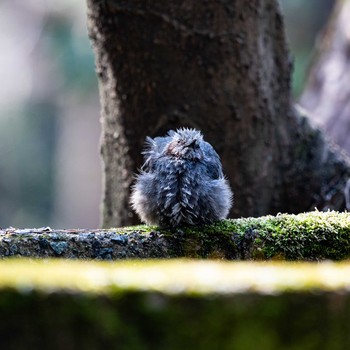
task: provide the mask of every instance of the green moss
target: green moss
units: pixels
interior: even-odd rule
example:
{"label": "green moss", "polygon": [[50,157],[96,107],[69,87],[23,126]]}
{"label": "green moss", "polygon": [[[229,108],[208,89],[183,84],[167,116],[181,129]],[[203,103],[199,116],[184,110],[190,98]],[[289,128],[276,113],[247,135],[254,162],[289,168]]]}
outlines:
{"label": "green moss", "polygon": [[144,233],[149,233],[157,230],[158,228],[157,226],[139,225],[134,225],[136,226],[131,226],[121,227],[109,229],[110,230],[117,233],[129,233],[133,232]]}
{"label": "green moss", "polygon": [[314,212],[296,215],[278,215],[275,217],[268,217],[260,223],[259,232],[259,236],[261,248],[266,258],[274,258],[280,256],[288,260],[309,259],[332,259],[339,260],[348,258],[350,255],[350,217],[349,213],[328,212],[320,212],[316,211]]}
{"label": "green moss", "polygon": [[326,212],[321,212],[315,211],[313,212],[295,215],[282,214],[275,216],[269,216],[257,218],[251,218],[225,221],[219,224],[219,228],[220,232],[225,233],[234,232],[240,244],[245,241],[250,239],[253,243],[248,247],[243,245],[242,249],[251,249],[249,258],[258,259],[313,260],[331,259],[338,260],[350,258],[350,214],[345,212],[341,213],[332,211]]}
{"label": "green moss", "polygon": [[185,227],[173,229],[164,229],[144,225],[122,228],[117,231],[126,233],[135,232],[147,234],[156,232],[173,241],[171,257],[210,258],[241,259],[252,259],[263,260],[267,259],[284,260],[318,260],[329,259],[338,260],[350,258],[350,214],[346,212],[342,213],[333,211],[323,212],[315,211],[296,215],[284,214],[254,218],[244,218],[232,220],[223,220],[212,225],[193,227]]}

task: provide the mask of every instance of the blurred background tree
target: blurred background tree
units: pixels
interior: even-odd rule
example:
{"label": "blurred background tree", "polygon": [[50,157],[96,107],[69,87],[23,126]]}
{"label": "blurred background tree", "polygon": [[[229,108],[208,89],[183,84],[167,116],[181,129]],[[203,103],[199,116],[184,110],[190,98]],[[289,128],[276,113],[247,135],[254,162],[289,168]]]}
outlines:
{"label": "blurred background tree", "polygon": [[[350,0],[338,1],[331,18],[328,22],[317,45],[308,77],[300,99],[300,105],[308,111],[314,123],[322,129],[330,139],[350,155],[350,73]],[[350,181],[349,179],[346,192],[348,197],[347,207],[350,211]]]}
{"label": "blurred background tree", "polygon": [[290,49],[294,57],[293,89],[295,98],[300,96],[308,73],[308,69],[312,59],[315,45],[328,19],[332,12],[333,7],[336,1],[334,0],[310,0],[306,1],[300,0],[280,0],[285,18],[285,23],[288,37],[290,44]]}
{"label": "blurred background tree", "polygon": [[[0,227],[17,226],[22,227],[51,225],[58,227],[97,227],[99,223],[99,212],[101,185],[99,151],[99,102],[93,55],[87,35],[85,4],[71,0],[57,2],[42,0],[13,0],[0,2],[0,75],[2,83],[0,87]],[[295,97],[301,93],[316,38],[326,22],[334,4],[334,0],[281,0],[292,52],[295,58],[294,87]]]}

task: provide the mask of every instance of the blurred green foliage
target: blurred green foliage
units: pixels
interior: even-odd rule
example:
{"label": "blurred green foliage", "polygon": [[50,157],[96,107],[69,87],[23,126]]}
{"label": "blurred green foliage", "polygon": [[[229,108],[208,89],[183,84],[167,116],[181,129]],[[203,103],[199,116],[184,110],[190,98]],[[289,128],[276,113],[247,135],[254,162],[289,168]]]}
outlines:
{"label": "blurred green foliage", "polygon": [[48,101],[27,101],[27,103],[17,109],[11,111],[7,117],[6,128],[0,127],[0,157],[7,161],[0,164],[1,182],[1,197],[0,226],[6,225],[12,225],[18,222],[25,222],[29,225],[43,224],[49,220],[53,207],[53,176],[54,172],[52,155],[55,149],[56,129],[56,107]]}
{"label": "blurred green foliage", "polygon": [[[0,227],[14,226],[25,227],[47,226],[54,222],[55,210],[55,196],[59,190],[55,181],[56,167],[57,139],[59,135],[59,125],[65,117],[65,108],[75,100],[77,104],[83,99],[97,93],[97,82],[94,70],[94,59],[93,54],[86,31],[82,34],[74,18],[74,12],[61,13],[47,7],[47,11],[39,14],[43,16],[40,23],[41,27],[39,36],[34,44],[32,53],[28,56],[29,66],[32,74],[31,89],[28,94],[14,104],[7,104],[4,109],[0,107]],[[23,24],[28,30],[28,35],[21,38],[24,43],[33,40],[30,35],[32,29],[38,16],[37,9],[33,9],[33,13],[28,13],[28,23]],[[22,23],[16,18],[11,18],[16,24],[21,29]],[[25,11],[20,6],[19,11]],[[75,107],[79,111],[79,104]],[[80,134],[76,137],[84,137]],[[82,6],[81,11],[85,10]]]}
{"label": "blurred green foliage", "polygon": [[87,34],[83,36],[76,36],[74,30],[74,24],[69,18],[59,17],[52,17],[47,19],[44,30],[45,34],[45,43],[51,56],[55,58],[56,63],[59,70],[63,75],[65,88],[73,89],[80,93],[88,94],[95,90],[97,82],[94,67],[94,59],[92,49]]}
{"label": "blurred green foliage", "polygon": [[286,31],[290,46],[291,53],[294,59],[293,88],[294,96],[297,97],[301,94],[313,55],[314,46],[318,36],[327,21],[335,3],[335,0],[310,0],[306,1],[302,0],[280,0],[285,18]]}

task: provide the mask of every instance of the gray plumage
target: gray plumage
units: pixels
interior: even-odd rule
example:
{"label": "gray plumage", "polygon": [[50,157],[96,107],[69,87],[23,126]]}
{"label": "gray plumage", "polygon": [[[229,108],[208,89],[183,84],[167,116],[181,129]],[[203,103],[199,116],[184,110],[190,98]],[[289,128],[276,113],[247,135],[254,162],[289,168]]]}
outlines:
{"label": "gray plumage", "polygon": [[183,128],[176,131],[169,131],[166,137],[147,138],[144,153],[144,164],[133,188],[131,198],[132,207],[138,214],[143,222],[154,225],[163,226],[174,226],[208,224],[226,218],[232,203],[232,193],[227,181],[224,177],[220,160],[218,155],[210,144],[204,141],[199,130]]}

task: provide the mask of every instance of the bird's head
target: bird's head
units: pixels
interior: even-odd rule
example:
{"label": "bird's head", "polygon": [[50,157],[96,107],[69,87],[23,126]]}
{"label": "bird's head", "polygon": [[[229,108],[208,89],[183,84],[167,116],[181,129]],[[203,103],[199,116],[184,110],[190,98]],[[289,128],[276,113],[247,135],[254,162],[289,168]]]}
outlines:
{"label": "bird's head", "polygon": [[203,159],[203,152],[201,149],[201,143],[203,139],[202,135],[199,130],[184,128],[176,130],[176,132],[171,131],[167,134],[172,138],[168,144],[165,149],[166,155],[180,159],[184,159],[194,161],[198,161]]}

